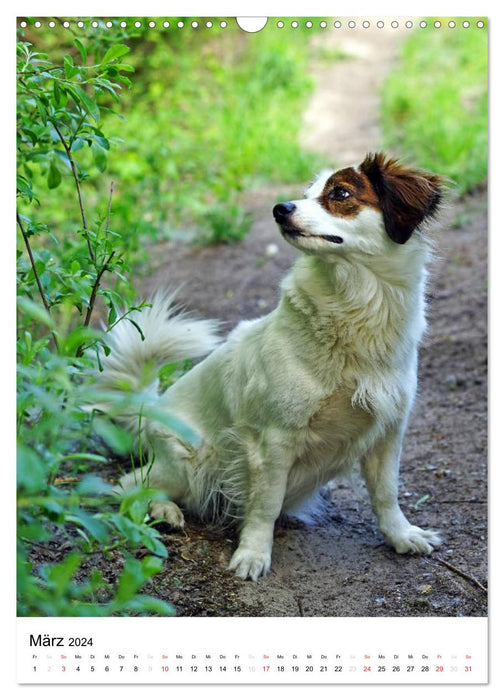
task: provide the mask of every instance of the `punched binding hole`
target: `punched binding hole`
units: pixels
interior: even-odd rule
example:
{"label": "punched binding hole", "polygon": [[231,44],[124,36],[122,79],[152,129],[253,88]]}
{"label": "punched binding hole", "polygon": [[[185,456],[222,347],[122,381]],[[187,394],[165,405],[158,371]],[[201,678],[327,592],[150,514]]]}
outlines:
{"label": "punched binding hole", "polygon": [[251,33],[255,33],[262,30],[266,26],[268,19],[267,17],[237,17],[236,21],[239,27],[244,31]]}

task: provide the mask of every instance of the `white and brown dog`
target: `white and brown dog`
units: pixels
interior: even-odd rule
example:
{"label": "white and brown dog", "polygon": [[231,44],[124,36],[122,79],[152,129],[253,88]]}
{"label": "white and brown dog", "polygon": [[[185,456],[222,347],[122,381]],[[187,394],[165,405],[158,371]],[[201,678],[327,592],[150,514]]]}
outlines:
{"label": "white and brown dog", "polygon": [[[175,312],[169,298],[155,297],[151,307],[135,317],[145,336],[144,340],[131,323],[118,324],[109,336],[110,355],[104,359],[100,385],[110,390],[128,386],[136,392],[150,391],[158,413],[174,418],[174,430],[155,416],[142,418],[143,443],[152,452],[149,485],[163,490],[171,500],[151,503],[151,514],[181,528],[185,519],[177,505],[207,520],[235,519],[240,529],[239,544],[229,563],[239,577],[256,579],[270,570],[274,525],[281,512],[296,512],[326,483],[360,463],[382,534],[397,552],[430,553],[441,541],[436,533],[410,524],[398,505],[398,476],[401,445],[416,391],[418,346],[425,329],[424,292],[430,245],[419,227],[436,213],[443,192],[440,177],[408,168],[382,154],[368,155],[360,165],[320,175],[307,190],[305,199],[277,204],[272,211],[284,239],[304,253],[281,284],[282,296],[276,309],[260,319],[241,322],[221,344],[212,322],[195,320]],[[151,370],[176,359],[199,356],[212,352],[162,394],[158,397]],[[140,423],[132,410],[124,410],[123,422],[134,431]],[[175,419],[192,430],[198,440],[186,440],[176,429]],[[139,470],[121,480],[127,490],[143,477]]]}

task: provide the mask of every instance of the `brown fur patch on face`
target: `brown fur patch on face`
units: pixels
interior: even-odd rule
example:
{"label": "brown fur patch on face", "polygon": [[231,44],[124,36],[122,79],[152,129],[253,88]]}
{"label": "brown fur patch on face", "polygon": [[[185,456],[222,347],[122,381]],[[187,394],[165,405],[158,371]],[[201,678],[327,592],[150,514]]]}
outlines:
{"label": "brown fur patch on face", "polygon": [[383,215],[386,232],[393,241],[404,244],[421,223],[435,215],[441,201],[443,192],[442,178],[434,174],[407,167],[396,160],[387,158],[384,153],[369,154],[359,167],[359,171],[368,180],[376,195]]}
{"label": "brown fur patch on face", "polygon": [[318,200],[324,209],[334,216],[346,218],[354,218],[363,208],[370,207],[380,210],[378,197],[369,180],[364,174],[359,172],[352,167],[348,167],[337,172],[330,176],[325,185],[323,191]]}

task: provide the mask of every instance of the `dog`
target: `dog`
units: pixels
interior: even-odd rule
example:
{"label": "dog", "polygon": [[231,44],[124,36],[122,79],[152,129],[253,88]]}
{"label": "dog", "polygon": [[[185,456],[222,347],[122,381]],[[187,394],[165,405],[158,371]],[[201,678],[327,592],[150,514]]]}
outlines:
{"label": "dog", "polygon": [[[185,525],[181,508],[211,522],[236,522],[240,540],[228,566],[239,578],[256,580],[270,570],[275,523],[281,514],[301,512],[322,486],[360,464],[380,530],[397,553],[429,553],[442,542],[437,532],[410,524],[398,505],[398,475],[402,442],[416,392],[418,347],[426,327],[424,297],[428,263],[433,253],[424,227],[438,210],[444,191],[441,177],[411,168],[381,153],[368,154],[360,165],[321,173],[308,188],[303,199],[275,204],[272,214],[284,239],[303,253],[281,284],[281,300],[272,312],[260,318],[240,322],[223,343],[215,323],[177,313],[172,296],[153,298],[151,307],[134,315],[135,325],[121,322],[108,334],[110,351],[96,380],[103,389],[118,391],[127,387],[156,406],[154,415],[125,408],[120,419],[133,432],[141,425],[142,443],[150,449],[149,485],[165,492],[170,500],[152,501],[150,515],[180,529]],[[159,396],[155,373],[161,365],[182,358],[199,358],[207,355]],[[121,480],[121,487],[128,491],[146,475],[138,469]],[[192,439],[176,426],[185,426]]]}

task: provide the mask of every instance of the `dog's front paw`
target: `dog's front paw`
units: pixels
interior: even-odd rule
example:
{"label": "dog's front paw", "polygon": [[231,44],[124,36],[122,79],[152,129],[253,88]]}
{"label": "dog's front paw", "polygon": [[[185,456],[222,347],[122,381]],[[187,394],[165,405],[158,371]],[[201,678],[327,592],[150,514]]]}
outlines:
{"label": "dog's front paw", "polygon": [[266,574],[270,570],[271,560],[271,552],[239,547],[232,556],[228,569],[235,570],[236,576],[244,580],[248,578],[256,582],[259,577]]}
{"label": "dog's front paw", "polygon": [[438,547],[442,541],[438,533],[432,530],[424,530],[416,526],[408,524],[407,528],[387,537],[389,542],[398,554],[409,553],[430,554],[434,548]]}
{"label": "dog's front paw", "polygon": [[171,501],[152,501],[149,507],[149,511],[152,518],[156,520],[164,520],[172,527],[176,529],[183,529],[185,524],[183,513],[175,503]]}

